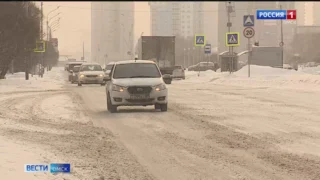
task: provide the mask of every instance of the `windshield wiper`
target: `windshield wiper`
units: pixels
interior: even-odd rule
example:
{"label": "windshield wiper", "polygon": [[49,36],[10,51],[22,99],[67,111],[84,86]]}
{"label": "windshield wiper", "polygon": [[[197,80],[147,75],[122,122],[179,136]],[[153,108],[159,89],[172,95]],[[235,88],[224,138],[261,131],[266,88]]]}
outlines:
{"label": "windshield wiper", "polygon": [[154,76],[129,76],[131,77],[127,77],[130,78],[157,78]]}

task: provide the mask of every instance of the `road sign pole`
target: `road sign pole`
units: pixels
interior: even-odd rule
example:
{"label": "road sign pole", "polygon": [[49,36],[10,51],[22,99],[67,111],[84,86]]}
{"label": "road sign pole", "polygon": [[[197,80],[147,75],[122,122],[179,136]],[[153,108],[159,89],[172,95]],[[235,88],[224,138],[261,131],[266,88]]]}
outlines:
{"label": "road sign pole", "polygon": [[250,65],[251,61],[250,63],[251,58],[250,60],[251,56],[250,58],[251,54],[250,49],[250,38],[248,38],[248,77],[250,77]]}

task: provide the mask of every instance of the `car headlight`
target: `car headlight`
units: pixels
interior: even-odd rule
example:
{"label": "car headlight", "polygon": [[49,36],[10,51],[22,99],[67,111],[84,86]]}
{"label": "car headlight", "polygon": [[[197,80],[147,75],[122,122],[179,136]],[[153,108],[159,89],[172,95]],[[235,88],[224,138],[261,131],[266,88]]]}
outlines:
{"label": "car headlight", "polygon": [[160,91],[166,89],[166,85],[164,84],[160,84],[156,86],[155,85],[155,90],[158,91]]}
{"label": "car headlight", "polygon": [[98,76],[102,77],[105,75],[101,74]]}
{"label": "car headlight", "polygon": [[125,88],[125,87],[120,86],[116,85],[113,85],[112,87],[112,91],[114,91],[123,92]]}
{"label": "car headlight", "polygon": [[83,78],[85,76],[82,74],[81,73],[80,78]]}

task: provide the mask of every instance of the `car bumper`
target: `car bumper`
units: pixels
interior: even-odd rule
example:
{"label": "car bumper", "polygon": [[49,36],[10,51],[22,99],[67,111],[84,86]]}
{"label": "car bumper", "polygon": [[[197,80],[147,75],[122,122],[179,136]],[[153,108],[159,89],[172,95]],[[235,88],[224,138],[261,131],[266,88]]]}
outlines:
{"label": "car bumper", "polygon": [[157,91],[153,90],[150,94],[148,99],[135,100],[130,98],[131,96],[132,95],[128,92],[122,92],[114,91],[110,92],[111,100],[111,101],[113,105],[122,106],[132,106],[147,105],[162,104],[166,104],[168,101],[168,91],[166,88],[165,90]]}
{"label": "car bumper", "polygon": [[172,77],[176,79],[182,78],[183,80],[185,77],[185,75],[177,75],[175,76]]}
{"label": "car bumper", "polygon": [[79,83],[84,84],[100,84],[104,83],[103,77],[96,77],[92,78],[84,77],[80,77],[78,80]]}

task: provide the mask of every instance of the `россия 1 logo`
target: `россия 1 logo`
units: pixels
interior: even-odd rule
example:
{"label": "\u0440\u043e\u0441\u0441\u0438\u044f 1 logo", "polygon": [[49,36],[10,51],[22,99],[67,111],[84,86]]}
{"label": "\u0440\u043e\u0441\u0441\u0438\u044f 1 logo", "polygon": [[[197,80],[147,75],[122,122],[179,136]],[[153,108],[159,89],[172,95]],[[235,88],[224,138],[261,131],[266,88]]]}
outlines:
{"label": "\u0440\u043e\u0441\u0441\u0438\u044f 1 logo", "polygon": [[257,11],[256,15],[257,19],[262,20],[296,20],[296,10],[257,10]]}

